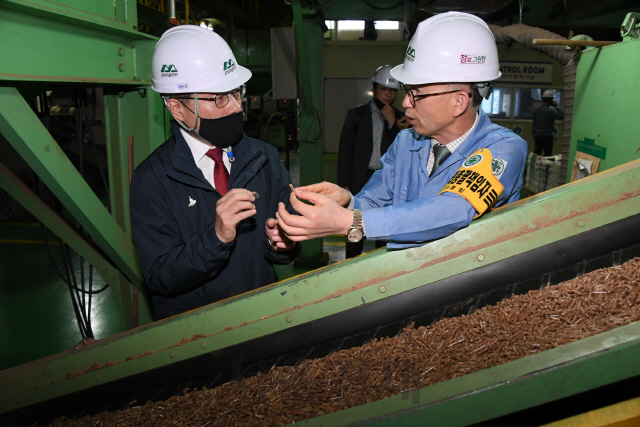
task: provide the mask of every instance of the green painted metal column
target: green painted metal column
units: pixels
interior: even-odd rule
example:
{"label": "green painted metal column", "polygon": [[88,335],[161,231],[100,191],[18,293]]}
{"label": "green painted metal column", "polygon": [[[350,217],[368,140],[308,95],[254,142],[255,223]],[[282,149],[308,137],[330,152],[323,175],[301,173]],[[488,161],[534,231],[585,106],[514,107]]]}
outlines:
{"label": "green painted metal column", "polygon": [[[135,167],[140,163],[159,145],[167,139],[165,109],[160,97],[154,92],[146,88],[133,89],[126,92],[120,92],[116,89],[105,93],[105,119],[109,162],[110,196],[112,203],[112,214],[118,223],[127,234],[131,237],[131,230],[129,214],[129,161]],[[121,293],[121,303],[125,313],[138,313],[138,319],[132,319],[132,325],[145,324],[153,321],[150,301],[141,295],[135,298],[131,292]],[[131,160],[129,147],[131,141]]]}
{"label": "green painted metal column", "polygon": [[[297,45],[299,54],[300,108],[299,128],[300,134],[300,182],[302,186],[323,181],[323,167],[324,141],[322,125],[324,116],[323,105],[323,58],[324,40],[323,33],[315,18],[318,7],[302,7],[302,0],[292,0],[291,4],[293,9]],[[299,259],[295,263],[300,266],[315,268],[327,264],[328,258],[323,251],[322,239],[316,239],[302,243],[302,251]]]}

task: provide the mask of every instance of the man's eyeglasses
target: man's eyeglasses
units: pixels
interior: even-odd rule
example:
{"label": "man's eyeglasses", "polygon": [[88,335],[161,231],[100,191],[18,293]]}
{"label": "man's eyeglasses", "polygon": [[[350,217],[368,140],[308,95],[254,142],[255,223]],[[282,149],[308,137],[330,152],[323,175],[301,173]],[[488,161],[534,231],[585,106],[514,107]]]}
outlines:
{"label": "man's eyeglasses", "polygon": [[379,86],[381,92],[394,95],[397,94],[398,90],[396,89],[386,87],[382,86]]}
{"label": "man's eyeglasses", "polygon": [[[448,91],[426,94],[417,94],[419,95],[414,94],[413,90],[408,88],[403,84],[401,86],[403,91],[403,95],[405,96],[409,95],[410,102],[412,107],[415,108],[415,104],[416,100],[429,97],[458,92],[465,91],[462,89],[452,90]],[[471,98],[473,95],[472,93],[467,93]]]}
{"label": "man's eyeglasses", "polygon": [[[196,98],[200,101],[206,101],[210,102],[213,101],[218,108],[223,108],[227,106],[232,96],[238,101],[242,99],[245,94],[247,86],[243,85],[228,92],[217,94],[213,97],[201,97],[199,96]],[[195,97],[186,97],[180,99],[196,99]]]}

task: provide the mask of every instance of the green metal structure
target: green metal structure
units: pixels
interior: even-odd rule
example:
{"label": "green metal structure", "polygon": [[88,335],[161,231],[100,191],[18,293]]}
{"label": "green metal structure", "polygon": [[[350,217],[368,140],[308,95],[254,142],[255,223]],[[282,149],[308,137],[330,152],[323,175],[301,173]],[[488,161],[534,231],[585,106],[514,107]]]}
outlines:
{"label": "green metal structure", "polygon": [[576,92],[567,177],[567,181],[571,180],[572,168],[577,150],[600,159],[599,171],[606,170],[638,158],[640,154],[640,144],[631,142],[637,139],[637,131],[633,122],[635,117],[640,110],[637,103],[637,97],[640,92],[640,81],[637,77],[637,71],[640,67],[640,40],[636,37],[623,42],[597,49],[587,49],[581,53],[577,68],[576,81]]}
{"label": "green metal structure", "polygon": [[[0,132],[60,201],[73,218],[91,237],[91,242],[73,234],[63,219],[41,207],[41,202],[3,168],[2,188],[25,205],[41,220],[57,230],[78,253],[83,254],[105,281],[118,289],[124,315],[119,321],[123,330],[151,320],[149,306],[144,298],[140,298],[140,319],[133,319],[132,284],[144,294],[146,290],[130,236],[128,221],[128,159],[127,142],[131,136],[134,141],[134,160],[138,163],[146,157],[157,144],[165,139],[166,125],[161,101],[156,97],[146,97],[146,91],[151,82],[150,61],[156,38],[137,32],[136,0],[114,2],[45,1],[6,0],[0,3],[0,30],[3,42],[0,48],[4,59],[0,74]],[[49,88],[60,86],[104,87],[112,213],[108,211],[45,128],[28,104],[36,95]]]}

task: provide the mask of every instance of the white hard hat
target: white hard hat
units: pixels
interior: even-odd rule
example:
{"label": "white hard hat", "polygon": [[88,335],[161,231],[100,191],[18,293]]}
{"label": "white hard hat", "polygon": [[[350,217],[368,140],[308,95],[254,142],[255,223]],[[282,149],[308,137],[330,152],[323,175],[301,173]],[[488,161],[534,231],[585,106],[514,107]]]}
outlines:
{"label": "white hard hat", "polygon": [[391,76],[390,72],[393,66],[389,65],[383,65],[378,68],[372,77],[372,81],[383,86],[394,89],[399,90],[400,88],[399,82],[393,77]]}
{"label": "white hard hat", "polygon": [[545,90],[542,95],[542,98],[554,98],[554,91],[552,90]]}
{"label": "white hard hat", "polygon": [[447,12],[428,18],[419,24],[406,52],[404,63],[393,68],[391,75],[404,84],[455,83],[461,82],[474,83],[482,83],[491,81],[500,77],[498,53],[494,36],[486,23],[481,19],[471,14],[460,12]]}
{"label": "white hard hat", "polygon": [[214,32],[196,25],[181,25],[168,30],[162,35],[155,48],[152,61],[152,90],[162,94],[195,93],[199,92],[212,93],[223,93],[239,87],[248,81],[252,74],[248,69],[238,65],[231,49],[224,39]]}

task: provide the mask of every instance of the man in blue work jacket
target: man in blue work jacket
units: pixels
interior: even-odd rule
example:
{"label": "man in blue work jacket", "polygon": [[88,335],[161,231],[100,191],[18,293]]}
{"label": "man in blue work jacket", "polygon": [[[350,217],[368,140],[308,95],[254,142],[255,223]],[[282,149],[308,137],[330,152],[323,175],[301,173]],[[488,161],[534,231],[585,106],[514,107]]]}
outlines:
{"label": "man in blue work jacket", "polygon": [[363,189],[355,197],[334,184],[322,183],[296,189],[296,197],[310,201],[313,205],[306,205],[291,197],[291,203],[301,215],[291,215],[281,204],[277,216],[279,224],[290,239],[297,241],[334,234],[346,234],[349,241],[359,241],[365,234],[368,239],[389,241],[387,248],[402,248],[420,245],[446,236],[470,224],[472,219],[492,209],[518,200],[527,151],[527,143],[508,129],[492,124],[480,108],[482,97],[489,97],[493,80],[500,77],[498,55],[494,37],[485,22],[472,15],[456,11],[434,16],[420,23],[407,49],[404,62],[390,72],[403,85],[405,114],[413,128],[401,131],[381,161],[382,169],[375,172]]}
{"label": "man in blue work jacket", "polygon": [[215,33],[198,26],[184,25],[167,30],[157,43],[153,57],[153,90],[162,94],[165,104],[174,118],[173,136],[141,163],[133,174],[130,192],[130,213],[133,237],[147,285],[151,291],[155,320],[161,319],[270,284],[278,280],[273,264],[289,263],[299,254],[299,246],[279,233],[274,215],[280,202],[290,209],[289,199],[291,179],[274,147],[246,136],[243,132],[242,98],[245,84],[251,76],[251,71],[238,65],[228,44]]}

